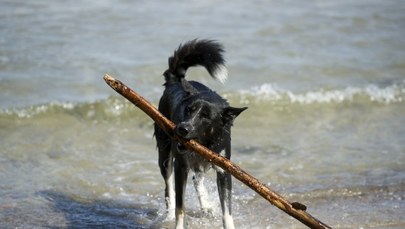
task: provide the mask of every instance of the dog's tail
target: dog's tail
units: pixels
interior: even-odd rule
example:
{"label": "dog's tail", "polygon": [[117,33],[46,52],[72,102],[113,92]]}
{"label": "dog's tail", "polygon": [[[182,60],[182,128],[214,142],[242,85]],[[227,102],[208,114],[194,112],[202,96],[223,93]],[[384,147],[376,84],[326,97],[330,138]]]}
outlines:
{"label": "dog's tail", "polygon": [[188,42],[179,46],[179,47],[169,59],[168,61],[169,67],[164,73],[165,79],[167,83],[176,82],[181,82],[184,77],[185,79],[185,74],[188,68],[190,67],[199,65],[205,67],[206,69],[212,77],[218,80],[222,83],[224,83],[226,79],[228,74],[225,65],[225,61],[222,54],[223,54],[224,50],[222,45],[214,41],[210,40],[199,40],[195,39]]}

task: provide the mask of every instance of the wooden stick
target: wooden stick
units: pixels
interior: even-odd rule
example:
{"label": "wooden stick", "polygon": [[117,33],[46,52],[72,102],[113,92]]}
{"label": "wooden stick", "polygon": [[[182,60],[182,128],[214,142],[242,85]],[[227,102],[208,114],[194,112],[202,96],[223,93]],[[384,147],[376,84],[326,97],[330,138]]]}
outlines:
{"label": "wooden stick", "polygon": [[258,180],[244,171],[238,166],[226,158],[225,158],[203,146],[194,140],[186,140],[182,138],[174,133],[175,124],[162,115],[152,104],[121,82],[106,74],[103,78],[109,86],[147,114],[149,116],[172,138],[179,142],[191,150],[199,154],[210,162],[220,167],[242,182],[255,191],[272,204],[311,228],[332,228],[318,220],[305,211],[306,210],[306,206],[297,202],[291,203],[277,193],[273,191]]}

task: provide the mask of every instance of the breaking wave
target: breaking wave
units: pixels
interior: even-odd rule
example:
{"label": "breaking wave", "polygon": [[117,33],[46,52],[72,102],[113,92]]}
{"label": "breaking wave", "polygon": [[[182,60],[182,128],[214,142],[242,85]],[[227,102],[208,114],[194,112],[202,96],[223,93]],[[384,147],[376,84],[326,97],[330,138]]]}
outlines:
{"label": "breaking wave", "polygon": [[56,102],[20,108],[13,108],[5,109],[0,111],[0,117],[9,116],[7,117],[22,118],[29,118],[38,116],[55,115],[70,115],[82,119],[87,119],[96,120],[100,119],[105,120],[118,118],[123,119],[132,117],[137,118],[142,117],[141,112],[130,103],[123,98],[115,97],[110,97],[110,98],[103,100],[92,102],[82,103]]}
{"label": "breaking wave", "polygon": [[[315,91],[311,91],[303,93],[294,93],[290,91],[282,89],[275,84],[264,84],[259,86],[255,86],[248,90],[242,90],[240,94],[241,102],[248,103],[254,101],[287,101],[293,103],[305,104],[322,103],[331,103],[352,102],[358,100],[365,99],[371,102],[383,103],[387,104],[392,103],[403,102],[405,99],[405,89],[404,85],[399,85],[395,84],[387,87],[379,87],[375,85],[369,85],[365,87],[349,87],[342,89],[336,89],[328,90],[322,89]],[[227,97],[231,97],[228,93]]]}
{"label": "breaking wave", "polygon": [[[384,104],[400,103],[405,101],[405,86],[396,84],[385,87],[379,87],[374,85],[370,85],[365,87],[349,87],[342,89],[334,89],[330,90],[322,89],[300,93],[295,93],[277,86],[277,84],[264,84],[262,85],[253,87],[248,90],[245,90],[223,93],[223,96],[229,100],[231,104],[238,103],[242,104],[257,103],[266,103],[270,102],[273,104],[278,103],[289,106],[300,105],[321,104],[338,104],[343,102],[347,103]],[[100,101],[80,103],[56,102],[20,108],[10,108],[0,110],[0,117],[25,118],[42,115],[68,114],[83,119],[88,119],[92,120],[96,119],[129,119],[134,118],[144,120],[148,119],[143,113],[132,104],[121,97],[117,96],[112,96],[108,98]]]}

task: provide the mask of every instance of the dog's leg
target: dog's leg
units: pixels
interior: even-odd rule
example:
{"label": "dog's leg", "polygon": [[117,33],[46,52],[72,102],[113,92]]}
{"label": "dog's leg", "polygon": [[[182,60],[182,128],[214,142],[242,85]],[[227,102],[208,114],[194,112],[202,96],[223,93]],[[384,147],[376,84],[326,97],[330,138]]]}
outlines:
{"label": "dog's leg", "polygon": [[204,174],[200,171],[195,171],[195,175],[193,176],[193,180],[194,186],[196,190],[199,200],[202,211],[206,214],[208,214],[212,213],[212,207],[210,203],[209,203],[207,199],[208,195],[207,191],[204,185],[204,178],[202,175]]}
{"label": "dog's leg", "polygon": [[176,229],[183,229],[185,224],[185,217],[184,196],[186,188],[188,172],[188,167],[186,162],[184,158],[180,156],[177,156],[174,163],[175,173],[175,180],[176,202],[176,212],[175,210],[176,218]]}
{"label": "dog's leg", "polygon": [[217,174],[217,181],[218,189],[221,205],[223,216],[223,225],[224,229],[234,229],[234,225],[233,220],[231,208],[231,198],[232,186],[231,175],[223,171],[218,171]]}
{"label": "dog's leg", "polygon": [[167,211],[167,219],[170,220],[174,219],[175,215],[175,192],[174,185],[173,160],[173,156],[169,148],[168,152],[167,150],[159,150],[159,164],[160,170],[165,182],[165,196]]}

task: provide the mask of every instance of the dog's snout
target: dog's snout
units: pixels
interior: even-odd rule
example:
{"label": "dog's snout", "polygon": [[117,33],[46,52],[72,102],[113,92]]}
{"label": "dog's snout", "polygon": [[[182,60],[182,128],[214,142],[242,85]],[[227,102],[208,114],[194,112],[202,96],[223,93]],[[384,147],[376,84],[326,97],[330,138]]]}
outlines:
{"label": "dog's snout", "polygon": [[182,137],[184,137],[184,138],[189,134],[191,130],[191,126],[184,123],[179,123],[181,124],[177,125],[176,129],[176,133]]}

